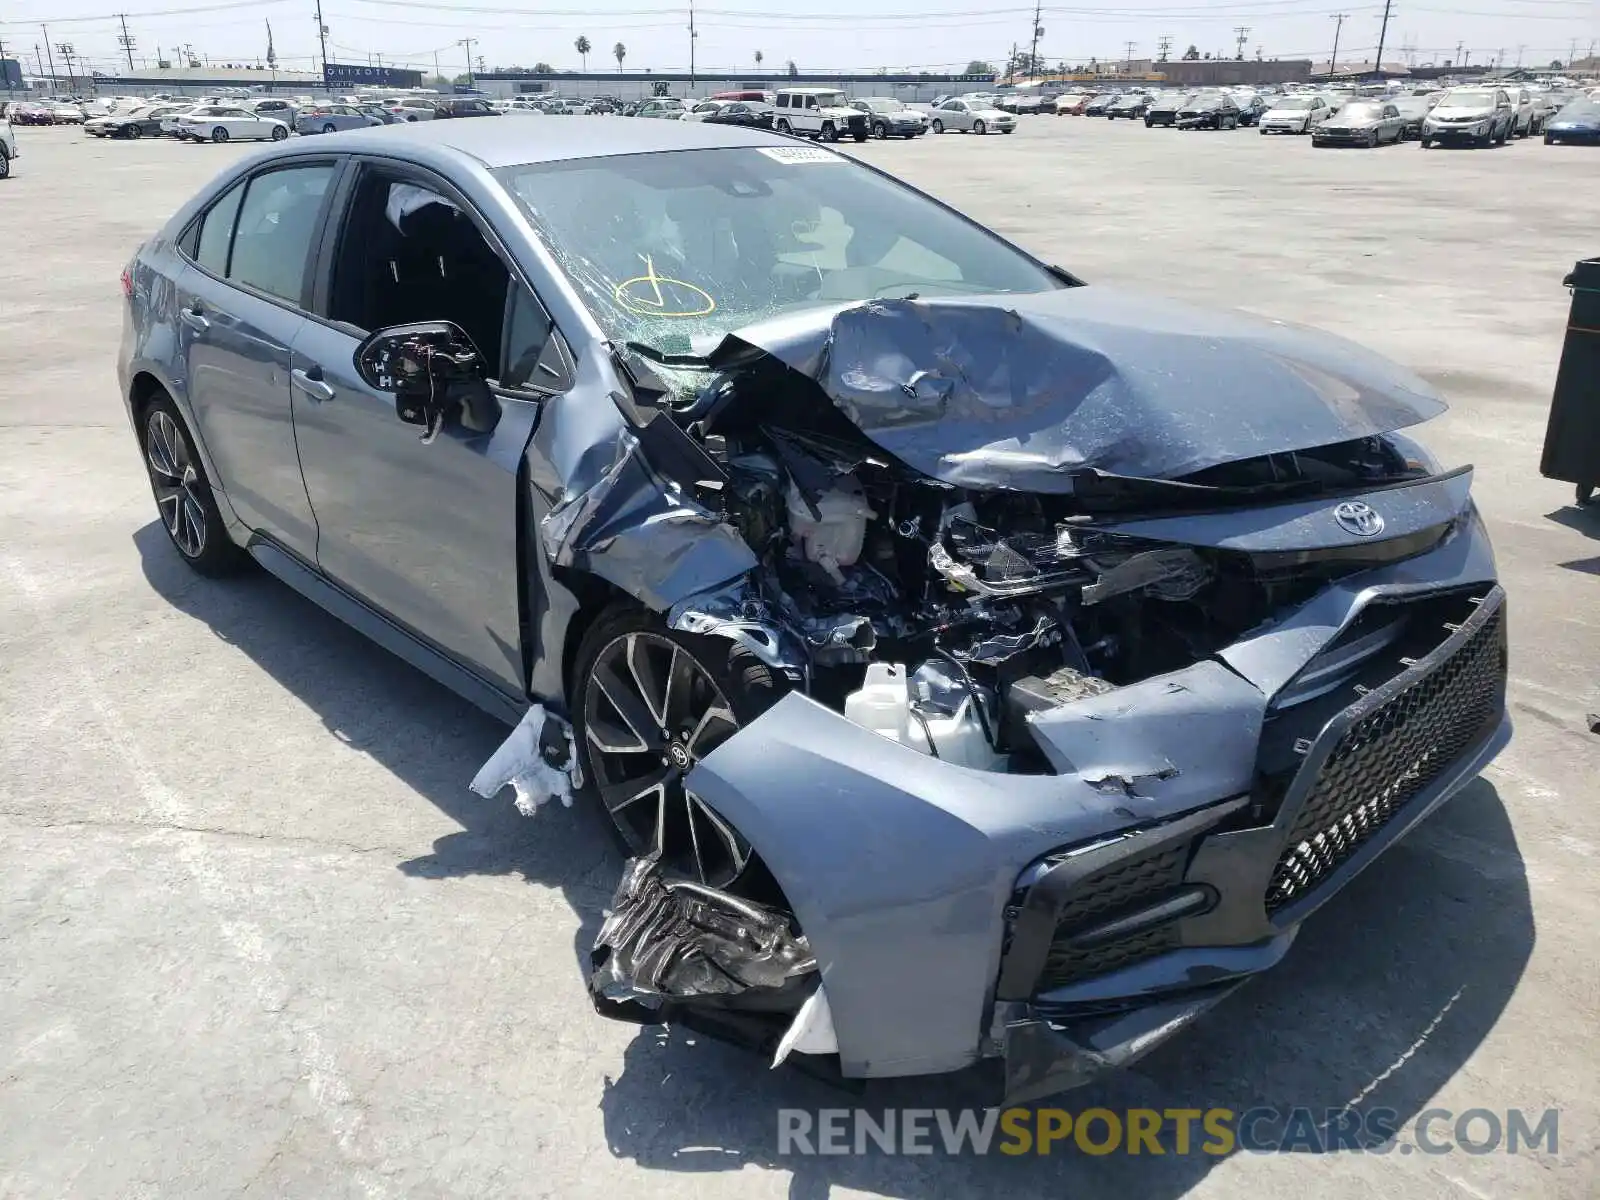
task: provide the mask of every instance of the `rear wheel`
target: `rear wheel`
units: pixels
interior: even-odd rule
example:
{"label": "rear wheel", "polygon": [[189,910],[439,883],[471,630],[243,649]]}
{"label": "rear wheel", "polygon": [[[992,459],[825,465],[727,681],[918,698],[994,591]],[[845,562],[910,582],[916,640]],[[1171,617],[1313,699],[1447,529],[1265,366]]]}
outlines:
{"label": "rear wheel", "polygon": [[775,125],[775,132],[786,135],[790,134],[792,131],[790,123],[785,119],[779,119]]}
{"label": "rear wheel", "polygon": [[724,888],[744,875],[754,858],[749,843],[728,822],[685,789],[684,778],[703,757],[765,711],[784,691],[767,665],[727,639],[685,634],[666,629],[656,616],[624,604],[603,615],[584,638],[575,667],[573,712],[587,795],[600,806],[621,846],[631,855],[658,854],[666,874]]}
{"label": "rear wheel", "polygon": [[211,131],[211,140],[215,143],[221,144],[229,141],[229,131],[225,128],[220,126],[215,128]]}
{"label": "rear wheel", "polygon": [[160,518],[175,548],[190,567],[202,575],[217,576],[235,571],[244,561],[244,554],[230,539],[184,421],[170,398],[162,394],[144,410],[142,435],[147,469]]}
{"label": "rear wheel", "polygon": [[331,134],[337,131],[334,122],[326,122],[322,127],[322,132],[325,134]]}

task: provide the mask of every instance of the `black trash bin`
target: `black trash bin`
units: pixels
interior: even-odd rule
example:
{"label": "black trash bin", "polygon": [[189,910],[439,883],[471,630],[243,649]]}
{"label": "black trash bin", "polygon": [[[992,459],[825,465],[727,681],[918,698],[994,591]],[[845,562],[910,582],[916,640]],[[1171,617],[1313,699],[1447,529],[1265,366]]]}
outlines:
{"label": "black trash bin", "polygon": [[1579,261],[1563,282],[1572,289],[1571,310],[1540,463],[1542,476],[1577,484],[1576,499],[1579,504],[1589,504],[1600,481],[1600,258]]}

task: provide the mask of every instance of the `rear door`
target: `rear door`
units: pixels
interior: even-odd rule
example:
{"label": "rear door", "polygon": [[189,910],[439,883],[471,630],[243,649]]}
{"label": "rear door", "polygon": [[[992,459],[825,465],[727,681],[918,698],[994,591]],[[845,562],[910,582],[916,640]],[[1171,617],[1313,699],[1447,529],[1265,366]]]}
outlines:
{"label": "rear door", "polygon": [[339,164],[331,159],[275,164],[241,180],[216,200],[186,233],[182,245],[189,264],[178,280],[180,328],[191,406],[222,488],[241,520],[309,560],[315,554],[315,523],[300,472],[290,405],[291,350],[306,326],[304,307],[311,252],[325,214]]}

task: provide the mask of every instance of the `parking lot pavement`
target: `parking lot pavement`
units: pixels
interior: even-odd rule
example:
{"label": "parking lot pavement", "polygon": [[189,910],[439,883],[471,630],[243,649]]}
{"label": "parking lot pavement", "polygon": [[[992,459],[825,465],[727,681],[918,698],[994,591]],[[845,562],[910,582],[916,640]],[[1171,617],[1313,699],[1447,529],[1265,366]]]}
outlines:
{"label": "parking lot pavement", "polygon": [[[1561,275],[1593,253],[1597,155],[1523,142],[1490,151],[1314,151],[1305,141],[1038,117],[1010,137],[953,136],[851,148],[1085,277],[1322,326],[1383,351],[1435,380],[1455,405],[1424,437],[1449,465],[1471,461],[1511,598],[1513,745],[1494,768],[1312,919],[1286,961],[1126,1074],[1061,1099],[1065,1106],[1393,1108],[1402,1124],[1425,1109],[1561,1110],[1559,1154],[1276,1154],[1006,1157],[780,1156],[776,1109],[846,1106],[853,1099],[696,1037],[609,1024],[592,1015],[578,967],[621,865],[592,821],[558,808],[529,821],[465,788],[503,730],[263,575],[218,584],[189,575],[164,540],[115,387],[121,268],[141,240],[213,173],[249,148],[89,141],[77,129],[23,129],[15,177],[0,188],[0,318],[8,382],[0,413],[0,1196],[979,1196],[1594,1196],[1600,1060],[1598,737],[1583,722],[1600,704],[1600,517],[1567,508],[1571,488],[1538,477],[1539,446],[1568,304]],[[973,1079],[875,1084],[859,1102],[871,1108],[974,1104]]]}

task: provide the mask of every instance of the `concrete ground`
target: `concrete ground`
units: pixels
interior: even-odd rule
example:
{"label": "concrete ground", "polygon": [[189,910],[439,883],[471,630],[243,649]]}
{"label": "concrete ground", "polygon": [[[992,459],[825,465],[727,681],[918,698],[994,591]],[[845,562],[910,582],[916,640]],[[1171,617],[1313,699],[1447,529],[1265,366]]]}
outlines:
{"label": "concrete ground", "polygon": [[[1470,461],[1512,599],[1514,743],[1491,771],[1312,919],[1286,961],[1127,1073],[1063,1099],[1068,1106],[1392,1108],[1402,1123],[1425,1109],[1561,1110],[1558,1155],[1293,1153],[1182,1157],[786,1157],[778,1154],[776,1109],[840,1106],[849,1098],[696,1037],[613,1025],[592,1015],[578,968],[620,864],[593,822],[558,808],[529,821],[465,788],[504,730],[263,575],[217,584],[190,575],[165,541],[115,388],[121,268],[142,238],[243,147],[96,143],[74,129],[18,130],[24,154],[0,192],[0,337],[6,374],[0,446],[0,1196],[954,1196],[1596,1196],[1600,1063],[1598,738],[1584,721],[1600,704],[1600,514],[1570,508],[1571,487],[1538,477],[1539,450],[1569,299],[1559,280],[1597,241],[1600,153],[1525,143],[1491,151],[1315,151],[1304,141],[1037,117],[1008,138],[955,136],[852,148],[1087,278],[1298,319],[1358,339],[1428,375],[1455,405],[1424,436],[1450,466]],[[966,1078],[874,1086],[867,1107],[969,1105],[976,1089]]]}

